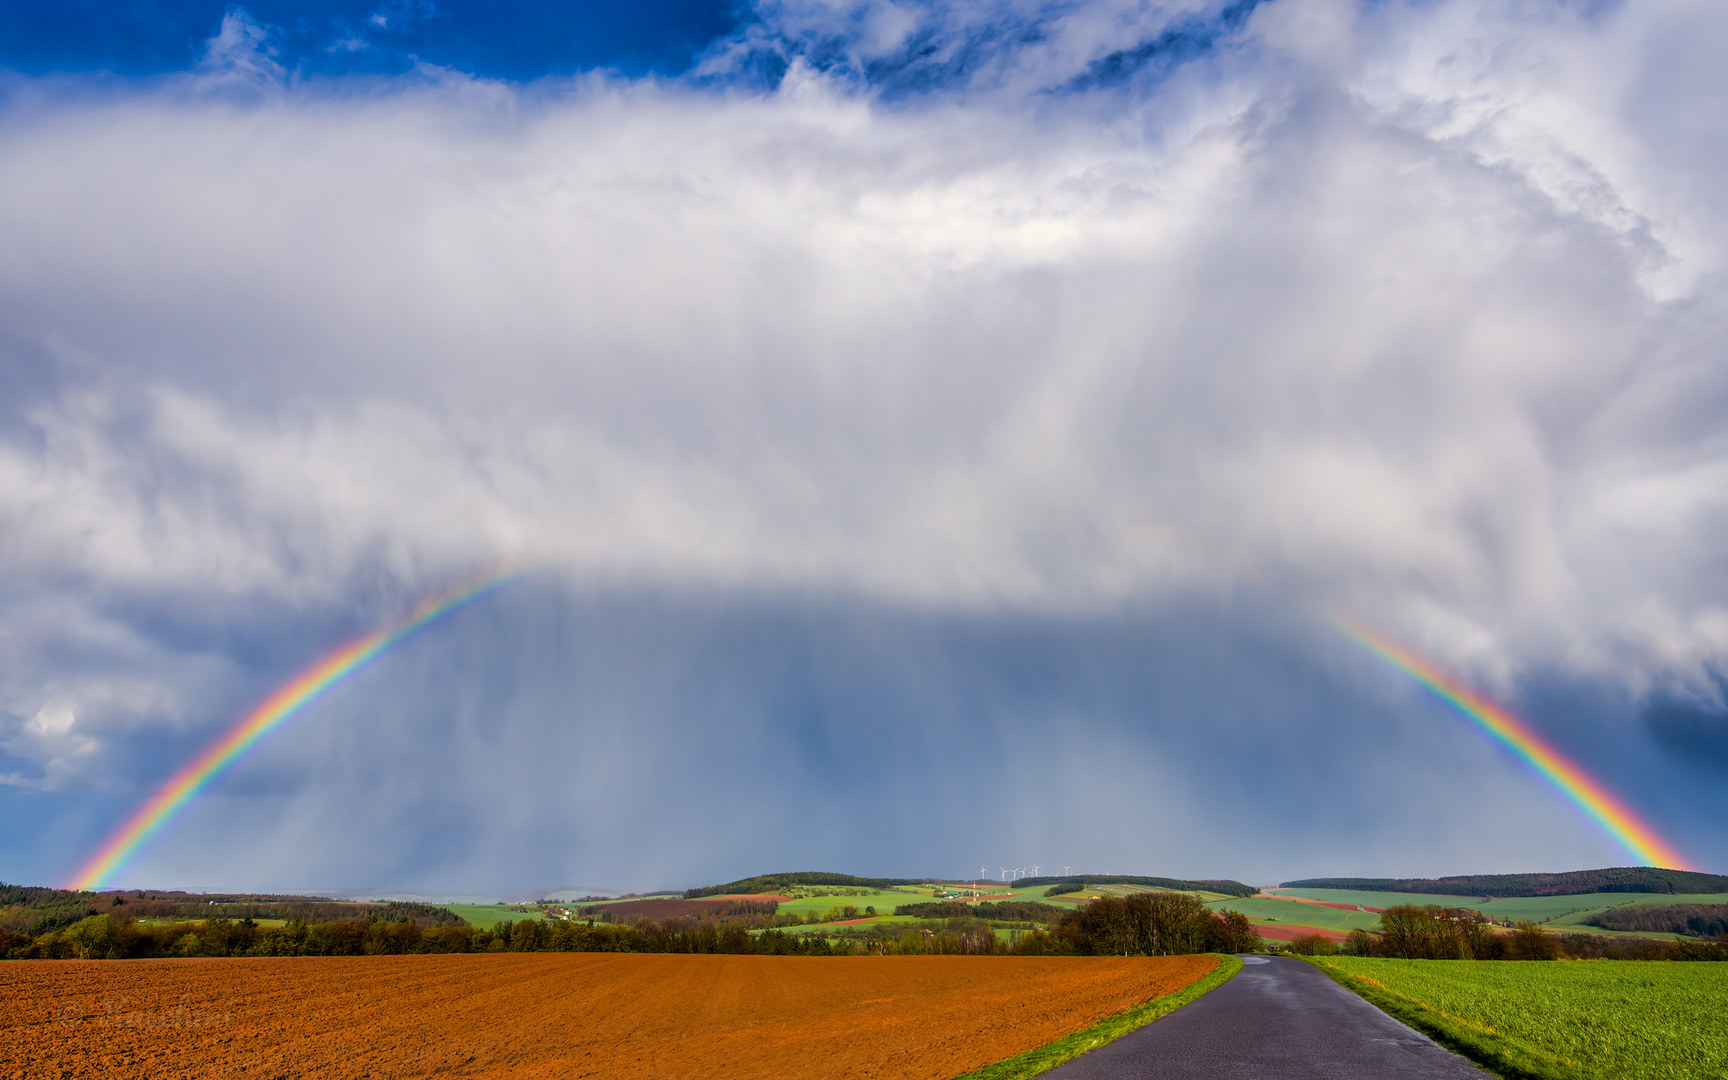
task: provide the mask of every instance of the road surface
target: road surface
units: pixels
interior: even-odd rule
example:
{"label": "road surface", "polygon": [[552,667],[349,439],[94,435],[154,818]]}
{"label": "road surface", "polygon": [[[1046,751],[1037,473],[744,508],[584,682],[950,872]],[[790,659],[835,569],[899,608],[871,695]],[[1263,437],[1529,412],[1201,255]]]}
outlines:
{"label": "road surface", "polygon": [[1046,1080],[1375,1080],[1491,1080],[1489,1074],[1375,1008],[1305,962],[1284,957],[1247,956],[1243,971],[1218,989],[1144,1027],[1044,1074]]}

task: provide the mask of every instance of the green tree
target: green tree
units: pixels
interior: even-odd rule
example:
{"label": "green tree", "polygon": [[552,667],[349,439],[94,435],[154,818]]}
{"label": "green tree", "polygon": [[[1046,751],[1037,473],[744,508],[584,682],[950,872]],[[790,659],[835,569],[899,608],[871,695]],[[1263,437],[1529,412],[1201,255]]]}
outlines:
{"label": "green tree", "polygon": [[1554,936],[1535,923],[1525,921],[1517,923],[1511,949],[1512,958],[1524,960],[1556,960],[1560,954],[1559,943]]}
{"label": "green tree", "polygon": [[78,959],[104,958],[115,939],[114,927],[110,915],[104,914],[86,917],[62,932],[62,939],[70,944]]}

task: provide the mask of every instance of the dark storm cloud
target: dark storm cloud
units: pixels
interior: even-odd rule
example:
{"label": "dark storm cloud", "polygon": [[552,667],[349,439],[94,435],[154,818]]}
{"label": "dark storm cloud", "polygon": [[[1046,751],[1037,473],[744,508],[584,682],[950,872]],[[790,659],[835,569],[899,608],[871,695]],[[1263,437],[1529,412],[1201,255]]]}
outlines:
{"label": "dark storm cloud", "polygon": [[[464,614],[371,670],[255,755],[176,824],[176,841],[154,847],[133,875],[204,884],[215,866],[237,884],[281,882],[287,852],[299,887],[477,892],[562,886],[659,887],[735,877],[767,865],[846,865],[861,873],[973,873],[980,864],[1067,863],[1100,872],[1152,865],[1204,876],[1258,873],[1267,881],[1317,865],[1338,872],[1504,862],[1518,851],[1484,850],[1480,837],[1513,811],[1552,849],[1521,854],[1555,866],[1602,857],[1588,829],[1494,750],[1392,679],[1351,687],[1362,675],[1348,655],[1315,660],[1328,651],[1278,609],[1223,611],[1205,603],[1103,617],[975,617],[850,603],[766,601],[726,595],[565,592],[539,583]],[[1435,830],[1431,807],[1446,803],[1448,828]],[[1315,783],[1347,766],[1349,786]],[[254,838],[238,848],[225,840],[239,830]]]}
{"label": "dark storm cloud", "polygon": [[1642,712],[1642,720],[1659,746],[1676,760],[1718,772],[1728,772],[1728,711],[1715,704],[1669,701],[1652,702]]}

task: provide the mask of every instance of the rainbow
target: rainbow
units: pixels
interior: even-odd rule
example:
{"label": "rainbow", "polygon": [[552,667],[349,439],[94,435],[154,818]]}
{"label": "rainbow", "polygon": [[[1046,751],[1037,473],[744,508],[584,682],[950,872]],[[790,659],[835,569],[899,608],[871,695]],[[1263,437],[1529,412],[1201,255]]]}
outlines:
{"label": "rainbow", "polygon": [[492,576],[453,593],[424,602],[403,620],[353,641],[327,655],[289,681],[212,744],[170,780],[107,839],[70,880],[66,887],[75,890],[93,889],[112,876],[195,797],[267,735],[350,676],[419,631],[522,577],[523,570]]}
{"label": "rainbow", "polygon": [[1481,697],[1419,657],[1349,619],[1334,617],[1332,621],[1348,636],[1396,668],[1409,674],[1532,766],[1642,864],[1689,871],[1693,867],[1674,848],[1619,799],[1543,739],[1518,717]]}

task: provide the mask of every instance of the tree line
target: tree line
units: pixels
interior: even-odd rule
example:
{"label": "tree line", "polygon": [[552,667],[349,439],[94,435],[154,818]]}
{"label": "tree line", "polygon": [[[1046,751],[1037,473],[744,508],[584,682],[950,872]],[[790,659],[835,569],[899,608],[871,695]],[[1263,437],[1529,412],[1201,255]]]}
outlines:
{"label": "tree line", "polygon": [[1050,936],[1074,955],[1179,955],[1209,952],[1233,953],[1261,951],[1260,937],[1245,915],[1235,911],[1212,912],[1196,896],[1178,892],[1150,892],[1098,899],[1079,909],[1066,912],[1050,932]]}
{"label": "tree line", "polygon": [[316,897],[263,894],[190,894],[182,892],[114,891],[99,893],[41,887],[17,886],[0,883],[0,928],[37,936],[102,913],[138,920],[204,921],[210,919],[295,919],[312,922],[364,919],[373,915],[391,920],[407,917],[421,926],[464,925],[462,918],[444,907],[414,902],[351,903]]}
{"label": "tree line", "polygon": [[[1214,892],[1235,897],[1252,897],[1260,891],[1257,887],[1226,879],[1193,880],[1123,875],[1094,875],[1090,876],[1046,876],[1021,878],[1014,883],[1016,887],[1029,887],[1043,885],[1074,885],[1077,889],[1061,891],[1075,891],[1086,885],[1137,885],[1179,892]],[[1045,895],[1056,894],[1053,890]]]}
{"label": "tree line", "polygon": [[899,905],[894,908],[894,915],[928,919],[932,918],[941,919],[963,917],[991,920],[1054,923],[1075,909],[1029,901],[1007,901],[966,904],[954,901],[936,901]]}
{"label": "tree line", "polygon": [[1432,905],[1399,905],[1382,912],[1378,931],[1354,930],[1342,944],[1318,934],[1301,937],[1286,946],[1290,952],[1306,955],[1338,954],[1408,959],[1483,960],[1628,959],[1661,960],[1728,960],[1728,938],[1709,942],[1606,937],[1598,935],[1553,933],[1532,922],[1518,922],[1511,934],[1494,931],[1486,916],[1473,910]]}
{"label": "tree line", "polygon": [[1693,904],[1689,905],[1642,905],[1612,908],[1594,915],[1584,921],[1588,924],[1611,930],[1673,933],[1696,937],[1718,937],[1728,933],[1728,904]]}
{"label": "tree line", "polygon": [[827,872],[789,872],[749,877],[720,885],[688,889],[682,894],[686,900],[710,896],[778,893],[783,889],[801,886],[827,886],[877,889],[921,883],[914,879],[892,878],[866,878]]}
{"label": "tree line", "polygon": [[1620,867],[1568,872],[1452,876],[1433,879],[1316,878],[1283,882],[1280,888],[1309,888],[1484,897],[1523,897],[1614,892],[1674,894],[1728,893],[1728,876],[1651,867]]}
{"label": "tree line", "polygon": [[376,918],[309,923],[294,919],[279,927],[263,927],[250,920],[213,919],[203,923],[143,924],[103,914],[36,937],[0,928],[0,954],[9,959],[137,959],[163,957],[288,957],[510,952],[639,952],[816,955],[844,954],[848,947],[831,944],[826,937],[791,935],[775,930],[753,935],[746,926],[731,923],[659,924],[647,919],[631,925],[535,920],[505,921],[486,931],[469,925],[422,927],[405,918],[393,921]]}
{"label": "tree line", "polygon": [[[128,959],[158,957],[331,956],[485,952],[642,952],[798,955],[1169,955],[1207,951],[1236,952],[1257,950],[1260,941],[1246,918],[1235,912],[1213,913],[1196,897],[1178,893],[1146,893],[1100,900],[1075,911],[1028,903],[978,905],[995,918],[980,918],[975,908],[956,916],[952,904],[910,905],[938,908],[945,917],[922,922],[835,927],[822,933],[796,934],[751,926],[764,918],[756,913],[731,919],[638,919],[628,924],[570,920],[502,922],[488,931],[467,925],[421,925],[407,914],[315,922],[292,919],[282,926],[260,926],[255,920],[218,918],[157,925],[139,922],[123,911],[95,914],[39,935],[0,928],[0,955],[12,959]],[[1058,916],[1045,930],[1038,927],[1052,913]]]}
{"label": "tree line", "polygon": [[[1028,902],[969,904],[963,914],[954,912],[955,904],[901,905],[895,914],[922,915],[927,908],[947,917],[919,925],[883,924],[845,928],[843,934],[855,940],[876,941],[876,951],[919,951],[915,936],[924,939],[924,951],[980,952],[1012,955],[1119,956],[1179,955],[1208,952],[1249,952],[1261,950],[1260,938],[1247,918],[1238,912],[1211,912],[1199,898],[1186,893],[1152,892],[1099,899],[1075,910]],[[1011,919],[1019,923],[1006,942],[995,932]]]}

